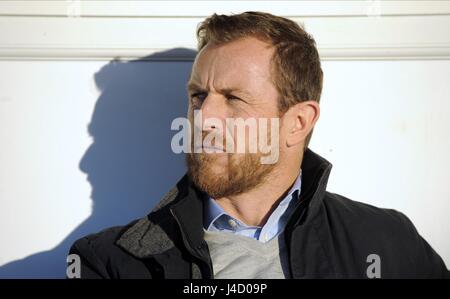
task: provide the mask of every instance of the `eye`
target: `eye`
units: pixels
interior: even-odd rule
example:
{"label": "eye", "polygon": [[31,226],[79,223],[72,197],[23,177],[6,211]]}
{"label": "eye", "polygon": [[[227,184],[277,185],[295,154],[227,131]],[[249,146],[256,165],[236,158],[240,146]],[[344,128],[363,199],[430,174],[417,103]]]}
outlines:
{"label": "eye", "polygon": [[236,100],[240,100],[241,99],[233,95],[226,95],[227,100],[232,101]]}
{"label": "eye", "polygon": [[204,101],[207,95],[206,93],[198,92],[199,93],[194,93],[190,96],[192,101],[198,100],[202,102]]}

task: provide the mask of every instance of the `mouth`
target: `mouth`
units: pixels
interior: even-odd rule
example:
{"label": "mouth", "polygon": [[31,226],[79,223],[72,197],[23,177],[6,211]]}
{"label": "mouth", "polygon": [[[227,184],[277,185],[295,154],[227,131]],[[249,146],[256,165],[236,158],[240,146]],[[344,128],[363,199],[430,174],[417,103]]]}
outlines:
{"label": "mouth", "polygon": [[224,153],[226,152],[222,149],[224,148],[213,146],[205,146],[201,147],[195,147],[195,152],[207,153],[216,154]]}

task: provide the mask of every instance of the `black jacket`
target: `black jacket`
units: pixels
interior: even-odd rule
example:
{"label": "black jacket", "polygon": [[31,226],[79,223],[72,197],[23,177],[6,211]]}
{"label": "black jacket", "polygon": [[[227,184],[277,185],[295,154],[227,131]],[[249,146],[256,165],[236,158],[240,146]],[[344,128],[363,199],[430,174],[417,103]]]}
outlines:
{"label": "black jacket", "polygon": [[[300,199],[284,231],[290,267],[290,278],[367,278],[367,270],[373,261],[367,258],[374,253],[379,257],[381,278],[449,278],[449,273],[442,259],[418,233],[409,219],[401,213],[394,210],[376,208],[326,191],[326,186],[332,164],[308,149],[305,153],[302,165],[302,185]],[[165,196],[148,216],[134,221],[123,227],[113,227],[75,241],[69,253],[79,255],[81,259],[81,278],[213,278],[213,272],[207,244],[203,239],[203,207],[202,202],[203,194],[193,185],[188,176],[184,176],[170,192]]]}

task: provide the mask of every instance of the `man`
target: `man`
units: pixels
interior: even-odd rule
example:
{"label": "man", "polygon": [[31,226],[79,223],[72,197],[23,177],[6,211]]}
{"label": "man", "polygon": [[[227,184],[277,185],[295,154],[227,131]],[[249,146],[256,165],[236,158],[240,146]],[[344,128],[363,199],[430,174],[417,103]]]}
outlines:
{"label": "man", "polygon": [[[230,16],[215,14],[204,21],[198,29],[198,52],[188,84],[190,122],[200,114],[200,139],[205,140],[210,133],[216,137],[226,134],[227,148],[217,140],[209,143],[201,142],[199,153],[197,144],[188,146],[192,151],[187,154],[188,172],[160,202],[148,216],[137,220],[124,227],[111,228],[78,240],[69,251],[81,258],[81,278],[376,278],[443,278],[449,274],[442,260],[418,233],[407,217],[397,211],[376,208],[326,191],[326,184],[332,165],[307,147],[320,112],[319,101],[322,88],[322,72],[318,53],[313,39],[295,22],[266,13],[248,12]],[[240,142],[226,119],[270,119],[279,125],[270,129],[270,141],[276,145],[277,156],[269,163],[261,163],[265,153],[260,149],[250,154],[250,133],[245,141],[244,152],[229,151],[228,145]],[[257,136],[262,138],[267,131]]]}

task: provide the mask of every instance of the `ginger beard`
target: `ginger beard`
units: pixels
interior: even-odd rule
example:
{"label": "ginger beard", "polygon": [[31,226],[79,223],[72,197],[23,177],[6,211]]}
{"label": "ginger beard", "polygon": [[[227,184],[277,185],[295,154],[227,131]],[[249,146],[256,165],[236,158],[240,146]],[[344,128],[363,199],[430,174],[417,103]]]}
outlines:
{"label": "ginger beard", "polygon": [[194,184],[201,190],[205,192],[211,197],[216,199],[225,197],[234,196],[251,190],[263,184],[275,167],[276,163],[272,164],[261,164],[262,153],[259,152],[255,153],[205,153],[204,151],[201,153],[187,153],[186,158],[188,173]]}

